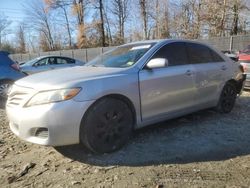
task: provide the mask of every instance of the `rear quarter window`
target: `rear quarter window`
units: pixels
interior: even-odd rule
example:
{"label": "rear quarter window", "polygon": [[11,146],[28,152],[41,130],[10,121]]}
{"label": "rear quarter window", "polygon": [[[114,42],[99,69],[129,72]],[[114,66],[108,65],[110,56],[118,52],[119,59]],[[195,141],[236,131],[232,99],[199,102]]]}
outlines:
{"label": "rear quarter window", "polygon": [[68,64],[74,64],[75,62],[75,60],[74,59],[66,58]]}
{"label": "rear quarter window", "polygon": [[210,49],[210,52],[212,56],[214,62],[224,62],[224,59],[218,54],[214,51]]}

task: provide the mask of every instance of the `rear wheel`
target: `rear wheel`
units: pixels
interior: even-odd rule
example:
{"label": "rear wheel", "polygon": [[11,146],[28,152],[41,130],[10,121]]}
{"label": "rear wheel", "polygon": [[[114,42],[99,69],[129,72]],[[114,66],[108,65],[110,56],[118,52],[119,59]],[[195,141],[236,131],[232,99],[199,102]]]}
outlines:
{"label": "rear wheel", "polygon": [[227,113],[231,112],[234,106],[237,95],[237,93],[235,85],[231,83],[227,83],[224,87],[221,93],[221,95],[217,106],[217,110],[222,113]]}
{"label": "rear wheel", "polygon": [[134,120],[133,119],[133,115],[128,105],[124,102],[118,99],[108,97],[99,100],[88,110],[83,119],[81,124],[80,131],[80,136],[81,142],[88,148],[93,151],[97,153],[106,153],[114,151],[120,148],[128,141],[133,129]]}

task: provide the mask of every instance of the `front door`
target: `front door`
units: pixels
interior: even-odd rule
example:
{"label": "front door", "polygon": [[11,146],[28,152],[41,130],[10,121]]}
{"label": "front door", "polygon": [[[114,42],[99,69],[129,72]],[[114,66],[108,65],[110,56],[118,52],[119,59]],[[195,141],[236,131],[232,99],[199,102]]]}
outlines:
{"label": "front door", "polygon": [[155,53],[151,59],[158,58],[166,58],[168,61],[168,66],[163,68],[159,68],[148,70],[146,68],[142,69],[139,73],[140,90],[141,100],[141,105],[142,121],[150,120],[153,118],[157,118],[172,113],[185,110],[193,105],[194,97],[196,90],[193,79],[195,74],[192,65],[188,64],[186,49],[184,42],[174,42],[164,46]]}

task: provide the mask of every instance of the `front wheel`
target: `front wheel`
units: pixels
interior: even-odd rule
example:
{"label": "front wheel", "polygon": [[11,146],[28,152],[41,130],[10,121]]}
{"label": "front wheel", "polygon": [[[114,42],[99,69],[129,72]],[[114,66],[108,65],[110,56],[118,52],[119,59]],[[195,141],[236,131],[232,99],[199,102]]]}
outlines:
{"label": "front wheel", "polygon": [[94,152],[99,153],[108,153],[116,150],[120,148],[128,141],[133,129],[134,122],[132,113],[128,105],[124,102],[118,99],[114,98],[107,97],[99,100],[88,110],[83,119],[81,124],[80,131],[80,137],[81,143],[83,143],[86,147]]}
{"label": "front wheel", "polygon": [[234,106],[236,100],[237,94],[236,87],[231,83],[227,83],[224,87],[221,93],[219,101],[217,105],[217,111],[218,111],[222,113],[227,113],[231,112]]}

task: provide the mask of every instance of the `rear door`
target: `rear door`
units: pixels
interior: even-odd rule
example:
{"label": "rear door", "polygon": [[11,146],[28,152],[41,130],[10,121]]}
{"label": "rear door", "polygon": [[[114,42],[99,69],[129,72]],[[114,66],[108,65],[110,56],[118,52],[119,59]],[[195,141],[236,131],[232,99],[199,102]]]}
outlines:
{"label": "rear door", "polygon": [[175,42],[173,43],[167,44],[161,48],[155,53],[151,59],[158,58],[165,58],[168,60],[169,66],[163,68],[159,68],[148,70],[144,67],[139,73],[140,90],[141,98],[141,104],[142,120],[144,121],[149,120],[172,113],[185,110],[193,105],[194,95],[196,91],[194,86],[193,73],[193,69],[192,65],[188,64],[187,54],[184,42]]}
{"label": "rear door", "polygon": [[195,82],[195,86],[197,89],[197,93],[195,97],[195,103],[202,106],[207,105],[209,106],[213,105],[217,102],[221,89],[225,83],[226,79],[227,72],[230,68],[228,63],[224,61],[224,59],[214,51],[208,47],[204,45],[195,43],[187,43],[187,47],[189,60],[189,63],[193,65],[195,72],[195,77],[194,75]]}

